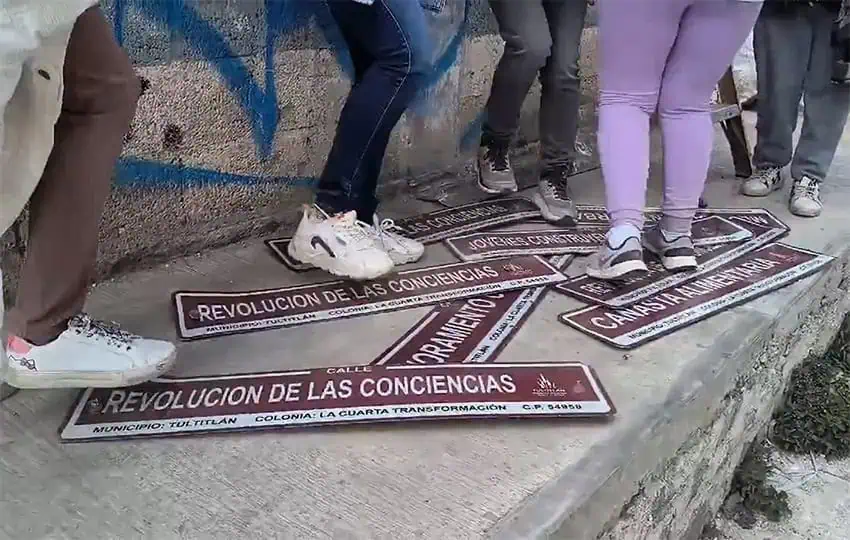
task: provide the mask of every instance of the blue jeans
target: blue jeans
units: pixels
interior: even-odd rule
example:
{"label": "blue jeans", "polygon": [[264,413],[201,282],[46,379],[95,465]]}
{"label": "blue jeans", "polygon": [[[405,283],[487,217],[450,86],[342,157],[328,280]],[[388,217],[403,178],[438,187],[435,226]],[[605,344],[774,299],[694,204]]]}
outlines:
{"label": "blue jeans", "polygon": [[360,220],[370,223],[378,204],[376,191],[382,163],[392,131],[432,68],[430,42],[424,9],[418,0],[375,0],[372,6],[349,0],[328,0],[328,6],[347,43],[355,70],[354,83],[340,117],[334,142],[321,177],[315,203],[330,213],[356,211]]}

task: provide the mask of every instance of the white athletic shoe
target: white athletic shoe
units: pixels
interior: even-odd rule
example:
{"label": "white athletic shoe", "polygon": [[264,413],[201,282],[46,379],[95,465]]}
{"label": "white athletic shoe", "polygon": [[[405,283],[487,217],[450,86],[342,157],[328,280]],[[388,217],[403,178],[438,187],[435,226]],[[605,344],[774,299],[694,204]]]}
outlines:
{"label": "white athletic shoe", "polygon": [[778,167],[767,167],[769,168],[758,169],[746,180],[741,184],[741,193],[747,196],[754,197],[765,197],[778,190],[783,187],[782,169]]}
{"label": "white athletic shoe", "polygon": [[352,211],[330,217],[318,207],[315,205],[305,208],[302,219],[289,245],[288,252],[290,256],[300,262],[310,264],[338,276],[359,280],[375,279],[392,271],[394,267],[392,259],[376,242],[373,228],[357,219],[356,212]]}
{"label": "white athletic shoe", "polygon": [[816,217],[820,215],[823,209],[823,205],[820,194],[820,184],[815,180],[804,175],[803,178],[795,181],[790,195],[789,204],[790,212],[797,216],[804,217]]}
{"label": "white athletic shoe", "polygon": [[381,248],[389,255],[395,265],[399,266],[418,261],[423,256],[425,249],[423,244],[415,240],[406,237],[400,234],[399,230],[391,219],[383,219],[382,221],[376,213],[373,218],[373,230],[376,236],[376,241]]}
{"label": "white athletic shoe", "polygon": [[52,342],[42,346],[34,346],[18,336],[9,336],[6,348],[8,367],[5,381],[11,386],[23,389],[110,387],[132,386],[156,378],[171,369],[176,358],[176,347],[167,341],[145,339],[120,329],[117,325],[95,321],[84,314],[71,319],[67,330]]}

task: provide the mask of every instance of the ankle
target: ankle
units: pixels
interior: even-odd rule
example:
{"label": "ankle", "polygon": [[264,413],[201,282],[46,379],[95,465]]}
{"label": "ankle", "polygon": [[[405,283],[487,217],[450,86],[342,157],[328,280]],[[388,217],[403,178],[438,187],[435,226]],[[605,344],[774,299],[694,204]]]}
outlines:
{"label": "ankle", "polygon": [[609,231],[607,236],[609,243],[613,246],[619,246],[626,242],[629,238],[641,238],[641,232],[639,228],[633,224],[630,223],[614,224]]}
{"label": "ankle", "polygon": [[19,340],[24,342],[30,346],[41,347],[49,344],[57,340],[68,328],[67,320],[60,326],[49,331],[36,333],[23,331],[19,332],[12,330],[8,331],[7,344],[11,344],[15,340]]}
{"label": "ankle", "polygon": [[681,217],[668,215],[664,215],[661,220],[659,228],[666,239],[671,240],[683,236],[690,236],[692,227],[692,217]]}

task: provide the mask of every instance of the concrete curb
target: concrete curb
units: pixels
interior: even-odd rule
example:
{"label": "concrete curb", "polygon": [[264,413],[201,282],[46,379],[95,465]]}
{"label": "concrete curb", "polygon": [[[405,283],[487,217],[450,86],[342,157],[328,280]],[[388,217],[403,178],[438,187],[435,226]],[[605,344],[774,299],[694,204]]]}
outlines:
{"label": "concrete curb", "polygon": [[[828,246],[827,253],[838,253],[838,258],[826,272],[792,286],[795,294],[784,310],[773,318],[754,310],[748,324],[743,324],[717,338],[712,348],[705,351],[675,384],[665,399],[603,445],[598,445],[581,460],[528,499],[489,530],[489,537],[501,539],[558,538],[697,538],[704,524],[713,517],[723,500],[733,472],[745,448],[768,423],[793,369],[814,348],[825,347],[846,312],[850,311],[850,236]],[[671,489],[676,483],[687,489]]]}

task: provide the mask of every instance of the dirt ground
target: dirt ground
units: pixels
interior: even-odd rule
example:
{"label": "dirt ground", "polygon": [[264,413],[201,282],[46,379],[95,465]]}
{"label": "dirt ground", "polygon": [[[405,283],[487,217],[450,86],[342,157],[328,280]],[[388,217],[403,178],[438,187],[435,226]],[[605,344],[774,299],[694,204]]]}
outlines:
{"label": "dirt ground", "polygon": [[774,450],[773,458],[776,469],[770,480],[771,485],[788,493],[793,516],[777,524],[760,518],[755,526],[748,530],[720,514],[716,523],[717,533],[714,537],[719,540],[801,540],[824,539],[847,540],[850,536],[850,469],[850,459],[831,461],[815,456],[797,456]]}

